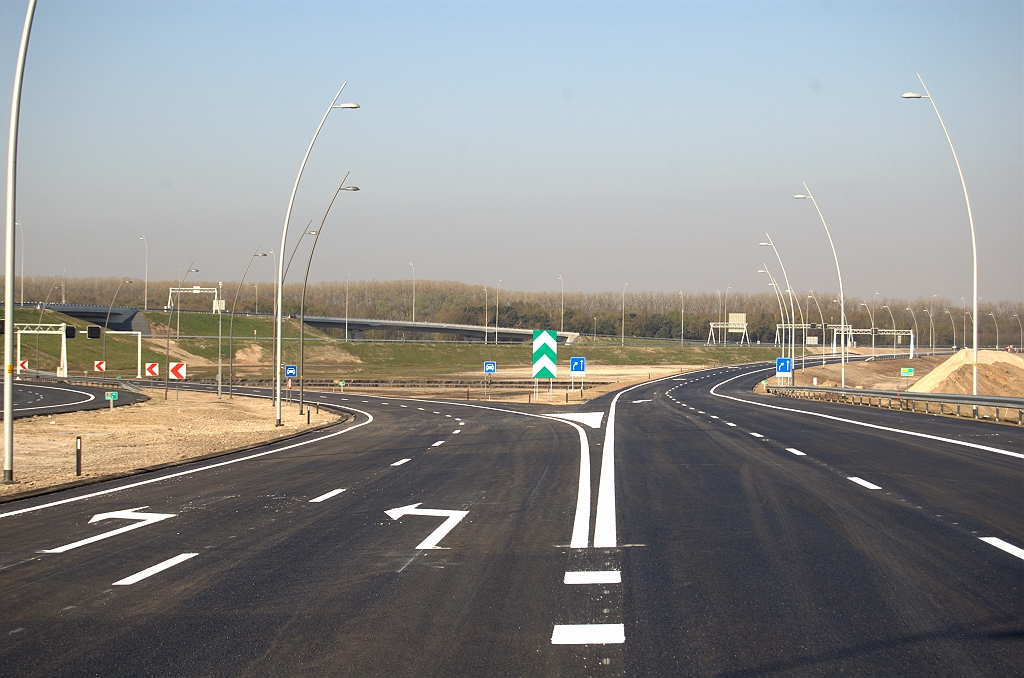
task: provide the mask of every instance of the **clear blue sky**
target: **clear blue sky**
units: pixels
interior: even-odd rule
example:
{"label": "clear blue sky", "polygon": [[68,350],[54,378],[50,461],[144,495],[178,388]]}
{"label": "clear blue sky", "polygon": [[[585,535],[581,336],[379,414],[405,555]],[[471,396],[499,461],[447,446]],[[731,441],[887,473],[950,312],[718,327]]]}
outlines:
{"label": "clear blue sky", "polygon": [[[324,229],[311,277],[318,280],[410,278],[412,260],[419,279],[448,279],[520,289],[555,290],[562,274],[568,290],[678,290],[766,290],[761,261],[779,270],[758,243],[768,230],[779,245],[795,288],[837,289],[832,253],[811,203],[792,199],[806,180],[830,223],[849,294],[958,297],[970,295],[970,239],[963,198],[950,151],[929,102],[901,100],[901,92],[921,89],[914,72],[920,71],[940,107],[962,162],[975,210],[983,299],[1024,299],[1023,15],[1021,2],[658,2],[654,3],[506,2],[75,2],[40,0],[29,50],[20,136],[19,218],[24,225],[27,275],[143,275],[142,234],[150,247],[150,278],[172,278],[193,259],[203,280],[237,280],[256,245],[277,251],[287,201],[302,155],[328,103],[346,79],[342,101],[357,101],[361,110],[331,112],[306,169],[293,216],[293,232],[320,216],[345,171],[362,192],[342,194]],[[7,112],[25,1],[0,1],[0,93]],[[270,281],[270,260],[261,260],[250,275]]]}

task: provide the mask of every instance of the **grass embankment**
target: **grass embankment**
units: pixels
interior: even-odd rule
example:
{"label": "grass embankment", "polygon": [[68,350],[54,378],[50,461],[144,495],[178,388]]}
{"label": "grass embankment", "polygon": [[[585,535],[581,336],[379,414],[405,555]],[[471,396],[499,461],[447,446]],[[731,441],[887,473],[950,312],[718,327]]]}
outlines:
{"label": "grass embankment", "polygon": [[[305,375],[309,378],[345,379],[360,378],[441,378],[465,374],[481,374],[484,360],[497,361],[500,379],[506,368],[528,367],[532,359],[530,344],[496,345],[452,343],[348,342],[328,337],[324,332],[307,326],[305,330]],[[597,340],[559,347],[559,366],[567,370],[569,356],[586,356],[589,366],[633,365],[638,366],[723,364],[769,359],[778,352],[770,347],[679,346],[666,344],[620,346],[617,342]],[[187,362],[190,378],[216,377],[218,353],[218,317],[212,314],[187,314],[180,316],[180,339],[176,314],[171,317],[170,360]],[[267,378],[273,374],[273,320],[267,317],[235,316],[233,331],[234,370],[237,378]],[[46,310],[43,323],[70,323],[79,329],[78,337],[67,342],[70,374],[95,374],[92,363],[103,358],[103,340],[87,340],[84,330],[89,323]],[[108,335],[106,348],[107,376],[135,377],[136,338],[128,335]],[[156,311],[142,313],[151,325],[152,337],[143,341],[143,362],[159,362],[161,377],[164,373],[168,313]],[[42,370],[54,371],[59,358],[60,340],[59,336],[39,336],[39,364]],[[283,354],[285,364],[299,363],[298,320],[285,319]],[[228,371],[230,316],[223,316],[221,348],[225,377]],[[35,336],[22,335],[22,356],[35,369]],[[21,308],[15,316],[18,323],[38,322],[40,312]]]}

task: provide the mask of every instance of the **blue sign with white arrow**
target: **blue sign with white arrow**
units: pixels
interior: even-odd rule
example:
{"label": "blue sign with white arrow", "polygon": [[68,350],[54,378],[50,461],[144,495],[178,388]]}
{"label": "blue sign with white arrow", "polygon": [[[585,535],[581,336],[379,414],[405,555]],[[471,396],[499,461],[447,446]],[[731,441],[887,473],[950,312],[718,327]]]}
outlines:
{"label": "blue sign with white arrow", "polygon": [[585,374],[586,370],[586,357],[570,357],[570,374]]}
{"label": "blue sign with white arrow", "polygon": [[776,359],[776,371],[777,375],[791,375],[793,371],[793,362],[792,358],[783,358],[781,357]]}
{"label": "blue sign with white arrow", "polygon": [[293,378],[297,377],[297,366],[293,365],[285,365],[285,376],[288,378]]}
{"label": "blue sign with white arrow", "polygon": [[484,374],[496,373],[496,361],[484,361]]}

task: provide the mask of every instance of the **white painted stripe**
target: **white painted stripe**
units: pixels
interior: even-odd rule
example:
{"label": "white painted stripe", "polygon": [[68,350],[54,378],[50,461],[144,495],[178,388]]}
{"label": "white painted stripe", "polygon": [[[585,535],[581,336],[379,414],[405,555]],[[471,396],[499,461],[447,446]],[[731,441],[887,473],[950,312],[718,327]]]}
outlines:
{"label": "white painted stripe", "polygon": [[100,491],[89,493],[79,496],[47,503],[41,505],[0,514],[0,519],[8,517],[92,498],[150,484],[242,462],[300,447],[334,437],[371,423],[374,419],[370,413],[351,408],[354,411],[367,417],[367,421],[354,425],[339,431],[270,450],[225,461],[173,473]]}
{"label": "white painted stripe", "polygon": [[419,407],[416,409],[420,411],[425,411],[425,408]]}
{"label": "white painted stripe", "polygon": [[712,419],[718,419],[720,418],[716,415],[710,415]]}
{"label": "white painted stripe", "polygon": [[437,447],[445,443],[444,439],[439,441],[437,441],[430,446],[433,447]]}
{"label": "white painted stripe", "polygon": [[183,553],[137,573],[113,583],[112,586],[124,586],[131,585],[192,558],[198,555],[198,553]]}
{"label": "white painted stripe", "polygon": [[453,436],[455,434],[459,434],[461,431],[461,429],[457,429],[452,432]]}
{"label": "white painted stripe", "polygon": [[700,414],[705,414],[705,412],[703,411],[698,410],[697,412]]}
{"label": "white painted stripe", "polygon": [[624,643],[624,624],[574,624],[572,625],[555,625],[553,631],[551,640],[552,644],[619,644]]}
{"label": "white painted stripe", "polygon": [[800,456],[806,456],[805,453],[794,448],[786,448],[787,451],[790,452],[795,455]]}
{"label": "white painted stripe", "polygon": [[340,489],[336,489],[319,496],[310,500],[309,499],[309,503],[319,503],[324,501],[344,492],[348,488],[342,488]]}
{"label": "white painted stripe", "polygon": [[749,432],[750,435],[755,437],[757,438],[761,438],[765,437],[761,434],[756,432]]}
{"label": "white painted stripe", "polygon": [[621,571],[567,571],[564,576],[564,584],[572,585],[583,584],[617,584],[621,583]]}
{"label": "white painted stripe", "polygon": [[1004,551],[1021,559],[1024,559],[1024,550],[1000,539],[995,537],[983,537],[981,540]]}
{"label": "white painted stripe", "polygon": [[734,427],[736,426],[736,424],[731,422],[725,422],[727,426]]}
{"label": "white painted stripe", "polygon": [[577,504],[570,544],[570,548],[587,548],[589,541],[591,506],[591,484],[590,455],[588,439],[585,430],[578,424],[571,422],[565,422],[577,430],[580,441],[580,472],[578,484]]}
{"label": "white painted stripe", "polygon": [[881,489],[881,487],[858,477],[848,477],[847,479],[851,481],[868,489],[875,490]]}
{"label": "white painted stripe", "polygon": [[405,458],[400,460],[399,460],[391,464],[392,467],[395,467],[400,466],[412,460],[409,458]]}
{"label": "white painted stripe", "polygon": [[712,387],[709,392],[714,396],[761,407],[811,416],[874,429],[943,442],[955,445],[992,452],[1003,455],[1024,459],[1024,453],[1014,452],[966,441],[951,439],[929,434],[879,425],[816,412],[802,410],[764,403],[716,393],[717,388],[736,379],[760,373],[767,370],[756,370],[749,372],[743,373],[721,382]]}

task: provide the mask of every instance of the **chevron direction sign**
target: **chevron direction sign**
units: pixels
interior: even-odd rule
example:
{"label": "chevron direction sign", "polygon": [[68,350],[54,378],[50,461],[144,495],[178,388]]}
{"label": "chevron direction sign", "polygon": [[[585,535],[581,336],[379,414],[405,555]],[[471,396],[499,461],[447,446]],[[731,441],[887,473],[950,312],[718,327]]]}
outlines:
{"label": "chevron direction sign", "polygon": [[556,378],[557,367],[556,369],[557,345],[556,332],[552,330],[534,330],[533,335],[533,379],[552,379]]}

